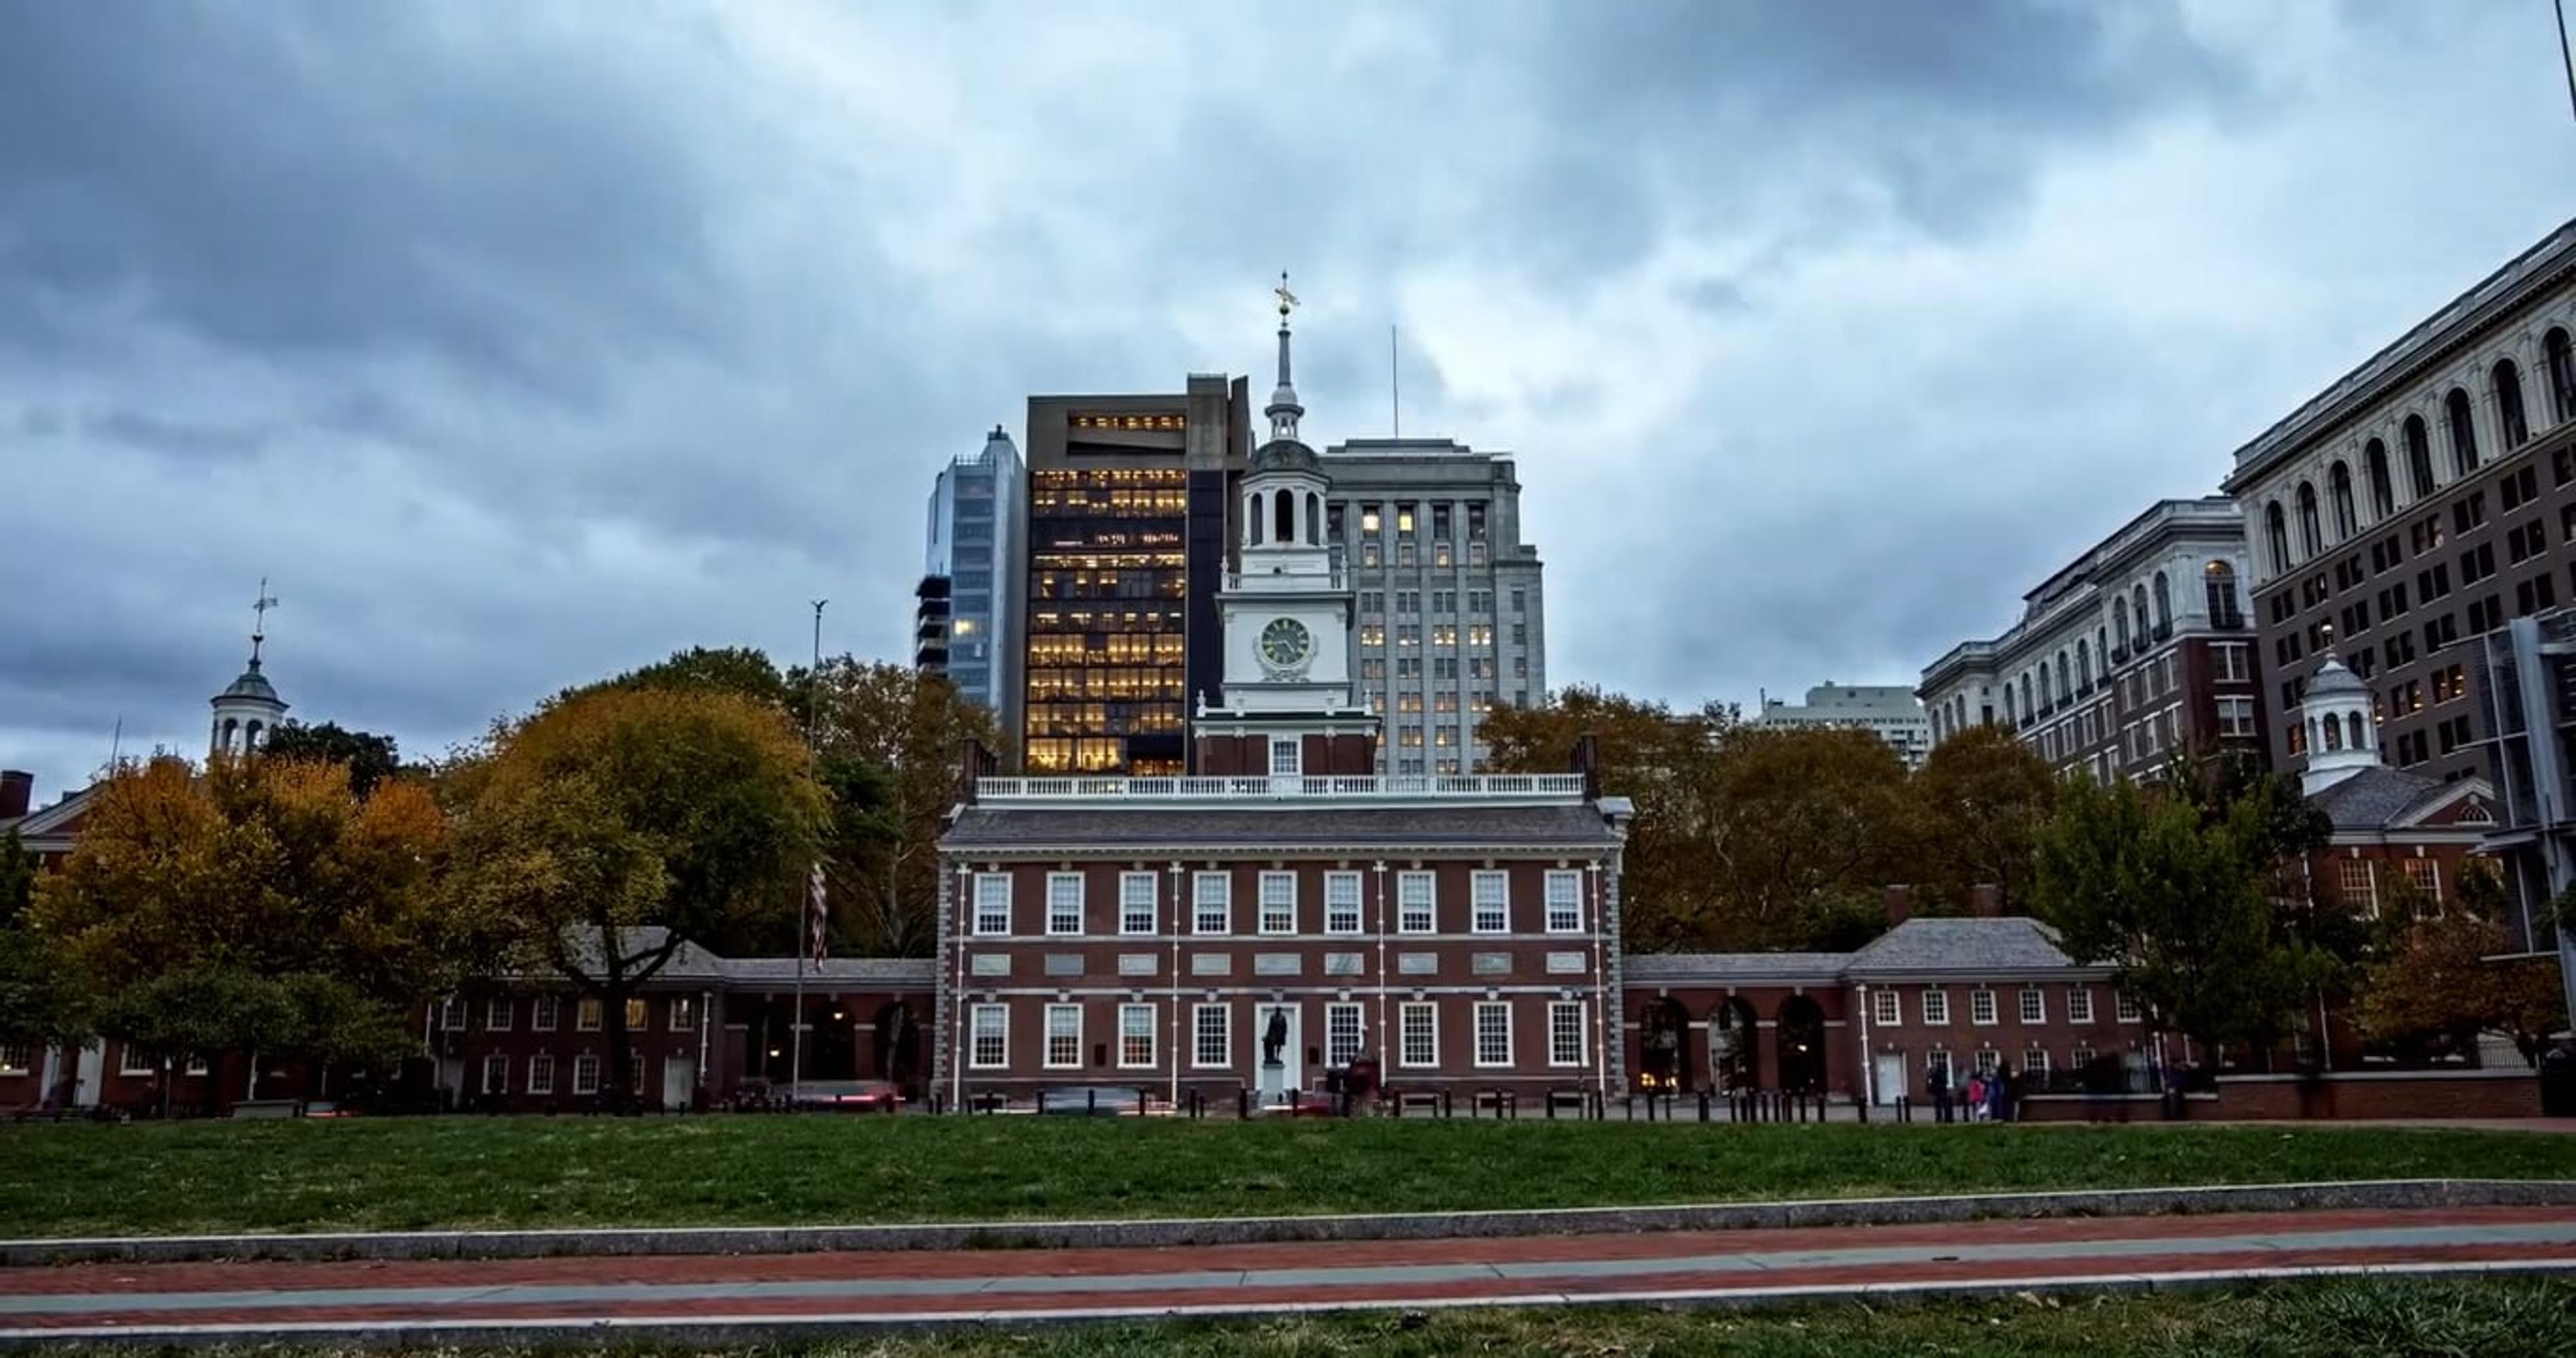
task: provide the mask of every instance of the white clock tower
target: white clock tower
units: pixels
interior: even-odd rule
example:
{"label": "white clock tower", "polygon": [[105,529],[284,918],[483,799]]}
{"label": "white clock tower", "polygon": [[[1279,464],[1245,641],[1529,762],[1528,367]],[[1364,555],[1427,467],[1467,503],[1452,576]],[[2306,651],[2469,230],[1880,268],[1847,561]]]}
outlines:
{"label": "white clock tower", "polygon": [[[1353,595],[1325,531],[1326,478],[1320,457],[1299,439],[1300,404],[1291,380],[1289,312],[1295,301],[1281,279],[1277,383],[1265,413],[1271,421],[1270,439],[1253,453],[1238,486],[1238,565],[1216,597],[1225,637],[1222,705],[1208,707],[1203,696],[1195,725],[1204,736],[1269,736],[1273,752],[1260,771],[1271,775],[1328,771],[1306,767],[1310,751],[1350,748],[1330,738],[1365,735],[1373,752],[1377,721],[1354,701],[1349,654]],[[1345,758],[1335,758],[1333,772],[1356,772]],[[1324,745],[1309,744],[1307,736],[1326,737]]]}

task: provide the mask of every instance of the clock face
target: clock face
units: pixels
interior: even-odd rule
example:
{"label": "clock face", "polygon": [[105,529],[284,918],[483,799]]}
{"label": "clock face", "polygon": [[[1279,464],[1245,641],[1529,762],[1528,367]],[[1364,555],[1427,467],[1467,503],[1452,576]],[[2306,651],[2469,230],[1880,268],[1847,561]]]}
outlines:
{"label": "clock face", "polygon": [[1261,658],[1270,666],[1281,669],[1293,668],[1304,662],[1311,650],[1311,637],[1307,628],[1293,618],[1276,618],[1265,626],[1258,639]]}

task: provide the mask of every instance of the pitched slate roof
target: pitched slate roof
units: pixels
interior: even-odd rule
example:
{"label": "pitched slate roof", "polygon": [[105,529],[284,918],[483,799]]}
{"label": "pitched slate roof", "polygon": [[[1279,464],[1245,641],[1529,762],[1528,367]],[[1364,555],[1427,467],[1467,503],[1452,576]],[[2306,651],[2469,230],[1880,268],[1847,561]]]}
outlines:
{"label": "pitched slate roof", "polygon": [[1837,980],[1852,956],[1847,953],[1780,952],[1776,953],[1685,953],[1629,954],[1624,961],[1624,976],[1629,983],[1699,983],[1742,984],[1773,982],[1829,983]]}
{"label": "pitched slate roof", "polygon": [[2006,972],[2060,969],[2077,965],[2059,946],[2056,931],[2028,917],[1917,917],[1904,922],[1853,954],[1845,972],[1854,978],[1889,972]]}
{"label": "pitched slate roof", "polygon": [[2327,815],[2336,829],[2381,829],[2398,820],[2417,803],[2447,786],[2436,780],[2385,767],[2366,768],[2325,788],[2309,800]]}
{"label": "pitched slate roof", "polygon": [[1598,807],[1579,805],[1481,805],[1351,807],[1260,806],[1244,807],[1133,806],[1108,808],[968,806],[960,813],[941,846],[959,853],[990,849],[1108,846],[1124,847],[1402,845],[1461,846],[1568,845],[1609,847],[1619,842]]}
{"label": "pitched slate roof", "polygon": [[[691,942],[683,942],[648,984],[699,983],[794,983],[798,970],[796,957],[723,958]],[[936,962],[925,958],[837,957],[806,965],[804,973],[809,986],[842,983],[856,985],[891,985],[928,988],[936,981]],[[658,948],[668,937],[668,930],[659,926],[639,926],[624,930],[624,946],[630,954]],[[587,965],[595,966],[599,953],[596,936],[575,938],[575,951]]]}

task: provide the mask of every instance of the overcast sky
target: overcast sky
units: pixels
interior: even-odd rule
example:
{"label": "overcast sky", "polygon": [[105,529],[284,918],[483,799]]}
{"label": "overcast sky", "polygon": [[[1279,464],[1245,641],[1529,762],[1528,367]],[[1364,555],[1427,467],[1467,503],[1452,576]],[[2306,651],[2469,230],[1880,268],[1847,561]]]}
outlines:
{"label": "overcast sky", "polygon": [[556,688],[698,643],[806,650],[809,599],[828,596],[827,648],[903,656],[929,479],[998,421],[1019,437],[1029,392],[1175,390],[1185,372],[1263,368],[1275,274],[1293,273],[1310,441],[1387,433],[1387,326],[1403,327],[1405,428],[1517,454],[1527,530],[1546,559],[1551,674],[1687,703],[1839,681],[1908,682],[1947,645],[2006,626],[2025,588],[2157,497],[2212,491],[2236,445],[2576,210],[2576,136],[2548,2],[1655,2],[1425,5],[628,3],[28,3],[0,4],[0,527],[13,586],[0,596],[0,765],[35,769],[46,802],[105,761],[110,737],[203,753],[207,697],[240,669],[257,580],[271,578],[269,671],[299,716],[382,731],[427,754]]}

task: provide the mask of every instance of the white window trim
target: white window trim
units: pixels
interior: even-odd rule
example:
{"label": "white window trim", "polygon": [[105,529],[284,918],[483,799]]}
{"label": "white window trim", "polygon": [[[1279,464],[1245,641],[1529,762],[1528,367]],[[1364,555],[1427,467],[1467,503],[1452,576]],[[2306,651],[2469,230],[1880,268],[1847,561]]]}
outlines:
{"label": "white window trim", "polygon": [[[1544,889],[1545,931],[1552,935],[1574,935],[1583,933],[1583,873],[1579,870],[1551,869],[1545,875]],[[1561,885],[1570,886],[1570,914],[1560,923],[1555,890]]]}
{"label": "white window trim", "polygon": [[[1158,1064],[1159,1017],[1151,1003],[1123,1003],[1118,1010],[1117,1067],[1121,1069],[1151,1069]],[[1128,1053],[1129,1019],[1140,1012],[1145,1018],[1142,1036],[1145,1043],[1145,1056],[1140,1060],[1131,1060]]]}
{"label": "white window trim", "polygon": [[[1398,907],[1397,932],[1401,935],[1427,935],[1437,932],[1437,874],[1429,871],[1406,870],[1398,873]],[[1423,920],[1419,927],[1415,927],[1405,916],[1406,907],[1404,903],[1407,886],[1414,884],[1421,885],[1424,897],[1422,904]]]}
{"label": "white window trim", "polygon": [[[2000,1007],[1995,991],[1985,988],[1971,990],[1970,999],[1970,1022],[1972,1026],[1994,1026],[1999,1023]],[[1983,1019],[1978,1017],[1981,1007],[1986,1015]]]}
{"label": "white window trim", "polygon": [[535,996],[532,1002],[531,1031],[550,1032],[557,1031],[560,1023],[561,996],[548,991]]}
{"label": "white window trim", "polygon": [[[2018,991],[2017,1012],[2021,1023],[2027,1025],[2048,1023],[2045,990],[2036,986],[2027,986]],[[2032,1013],[2035,1005],[2037,1014]]]}
{"label": "white window trim", "polygon": [[[602,1059],[596,1053],[580,1053],[574,1057],[572,1091],[576,1096],[597,1094],[602,1087],[604,1071]],[[586,1071],[589,1078],[583,1079]]]}
{"label": "white window trim", "polygon": [[[1345,1066],[1367,1048],[1366,1014],[1365,1007],[1357,1002],[1332,1002],[1325,1006],[1324,1053],[1326,1068]],[[1353,1019],[1354,1044],[1348,1054],[1336,1061],[1335,1017],[1344,1015]]]}
{"label": "white window trim", "polygon": [[[1471,1054],[1473,1065],[1480,1069],[1501,1069],[1513,1066],[1513,1025],[1511,1021],[1511,1004],[1507,1001],[1477,1001],[1472,1012],[1471,1035]],[[1500,1060],[1486,1060],[1484,1045],[1484,1016],[1492,1010],[1500,1010],[1503,1016],[1502,1034],[1504,1051]]]}
{"label": "white window trim", "polygon": [[1893,1028],[1902,1026],[1902,993],[1894,989],[1884,987],[1873,992],[1871,1020],[1873,1028]]}
{"label": "white window trim", "polygon": [[2024,1050],[2022,1064],[2022,1072],[2025,1076],[2034,1074],[2045,1076],[2051,1069],[2051,1064],[2046,1047],[2038,1045],[2030,1045]]}
{"label": "white window trim", "polygon": [[[1216,937],[1232,935],[1231,873],[1201,870],[1192,875],[1192,931],[1194,935]],[[1212,908],[1220,912],[1220,927],[1212,930],[1205,927],[1206,912]],[[1209,898],[1212,885],[1216,899],[1212,903]]]}
{"label": "white window trim", "polygon": [[1928,988],[1921,992],[1919,1005],[1923,1024],[1929,1027],[1949,1026],[1950,1021],[1950,1009],[1946,989]]}
{"label": "white window trim", "polygon": [[[1258,936],[1273,937],[1292,936],[1296,934],[1298,906],[1297,876],[1296,872],[1264,870],[1258,874],[1256,890],[1256,924]],[[1271,887],[1282,884],[1286,887],[1286,923],[1284,927],[1273,927],[1271,916]]]}
{"label": "white window trim", "polygon": [[486,1007],[485,1030],[491,1032],[509,1032],[514,1028],[516,1003],[512,997],[496,995],[487,998]]}
{"label": "white window trim", "polygon": [[[1399,1030],[1396,1056],[1398,1067],[1408,1069],[1437,1069],[1440,1063],[1439,1005],[1426,1001],[1406,1001],[1399,1006]],[[1429,1047],[1427,1060],[1418,1061],[1411,1060],[1408,1036],[1412,1031],[1412,1018],[1417,1014],[1427,1015]]]}
{"label": "white window trim", "polygon": [[533,1095],[551,1095],[554,1091],[554,1056],[550,1053],[537,1053],[530,1057],[525,1091]]}
{"label": "white window trim", "polygon": [[[1267,755],[1269,776],[1277,778],[1302,776],[1302,739],[1295,737],[1274,737],[1270,739]],[[1286,755],[1283,768],[1282,752]]]}
{"label": "white window trim", "polygon": [[[1119,879],[1119,931],[1122,936],[1150,935],[1156,932],[1159,913],[1157,873],[1149,871],[1121,872]],[[1143,886],[1143,928],[1134,927],[1134,903],[1130,898],[1131,887]]]}
{"label": "white window trim", "polygon": [[[1489,935],[1508,934],[1510,922],[1509,874],[1501,870],[1478,870],[1470,875],[1470,934]],[[1487,927],[1483,912],[1487,908],[1480,898],[1482,894],[1479,888],[1489,883],[1498,883],[1501,889],[1499,907],[1501,913],[1499,921],[1491,927]]]}
{"label": "white window trim", "polygon": [[[1009,1063],[1009,1011],[1006,1005],[995,1003],[970,1005],[967,1039],[968,1068],[978,1070],[1006,1069]],[[993,1060],[984,1060],[982,1054],[983,1016],[988,1013],[998,1016],[998,1053]]]}
{"label": "white window trim", "polygon": [[[1084,1043],[1084,1006],[1078,1003],[1050,1003],[1045,1006],[1042,1018],[1042,1070],[1079,1070],[1083,1067]],[[1056,1053],[1058,1016],[1069,1012],[1072,1017],[1072,1055],[1070,1061],[1058,1061]]]}
{"label": "white window trim", "polygon": [[[1581,1001],[1550,1001],[1548,1008],[1547,1030],[1549,1066],[1556,1069],[1579,1068],[1586,1064],[1585,1056],[1588,1051],[1588,1018],[1585,1006]],[[1574,1022],[1573,1035],[1573,1057],[1561,1060],[1558,1045],[1559,1031],[1557,1025],[1559,1017],[1570,1013]]]}
{"label": "white window trim", "polygon": [[2068,1022],[2078,1024],[2090,1024],[2095,1021],[2092,1001],[2092,989],[2088,986],[2070,987],[2068,994]]}
{"label": "white window trim", "polygon": [[2143,1023],[2144,1019],[2143,1006],[2124,993],[2115,993],[2115,1022],[2125,1024]]}
{"label": "white window trim", "polygon": [[674,995],[666,1003],[666,1030],[675,1033],[694,1032],[698,1026],[696,996],[686,995]]}
{"label": "white window trim", "polygon": [[0,1075],[22,1076],[28,1073],[35,1058],[33,1046],[23,1043],[0,1043]]}
{"label": "white window trim", "polygon": [[124,1041],[120,1045],[117,1075],[124,1077],[142,1077],[156,1075],[161,1069],[149,1053],[144,1051],[136,1044]]}
{"label": "white window trim", "polygon": [[[483,1062],[478,1091],[484,1095],[508,1093],[509,1058],[503,1053],[491,1053],[486,1056]],[[495,1077],[496,1071],[499,1077],[496,1083]]]}
{"label": "white window trim", "polygon": [[[1190,1031],[1192,1069],[1211,1070],[1233,1069],[1234,1051],[1231,1019],[1233,1010],[1231,1004],[1223,1002],[1193,1004]],[[1219,1015],[1225,1052],[1223,1060],[1212,1062],[1204,1059],[1204,1033],[1202,1025],[1204,1016],[1212,1011]]]}
{"label": "white window trim", "polygon": [[[1085,899],[1085,874],[1078,872],[1050,872],[1046,875],[1045,916],[1044,926],[1046,937],[1077,937],[1082,935],[1087,903]],[[1058,889],[1070,885],[1072,894],[1070,927],[1059,927]]]}
{"label": "white window trim", "polygon": [[602,1030],[604,1023],[605,1002],[603,998],[595,996],[585,996],[576,1001],[575,1029],[579,1032],[597,1032]]}
{"label": "white window trim", "polygon": [[[1012,875],[1006,872],[974,873],[971,880],[971,934],[981,937],[1001,937],[1010,935],[1013,902]],[[991,903],[998,908],[998,927],[988,927],[987,884],[999,884],[998,901]]]}
{"label": "white window trim", "polygon": [[[1362,932],[1365,897],[1362,874],[1356,871],[1332,871],[1325,874],[1324,887],[1324,933],[1334,936],[1352,936]],[[1334,899],[1336,886],[1348,888],[1350,903],[1346,925],[1336,925]]]}

